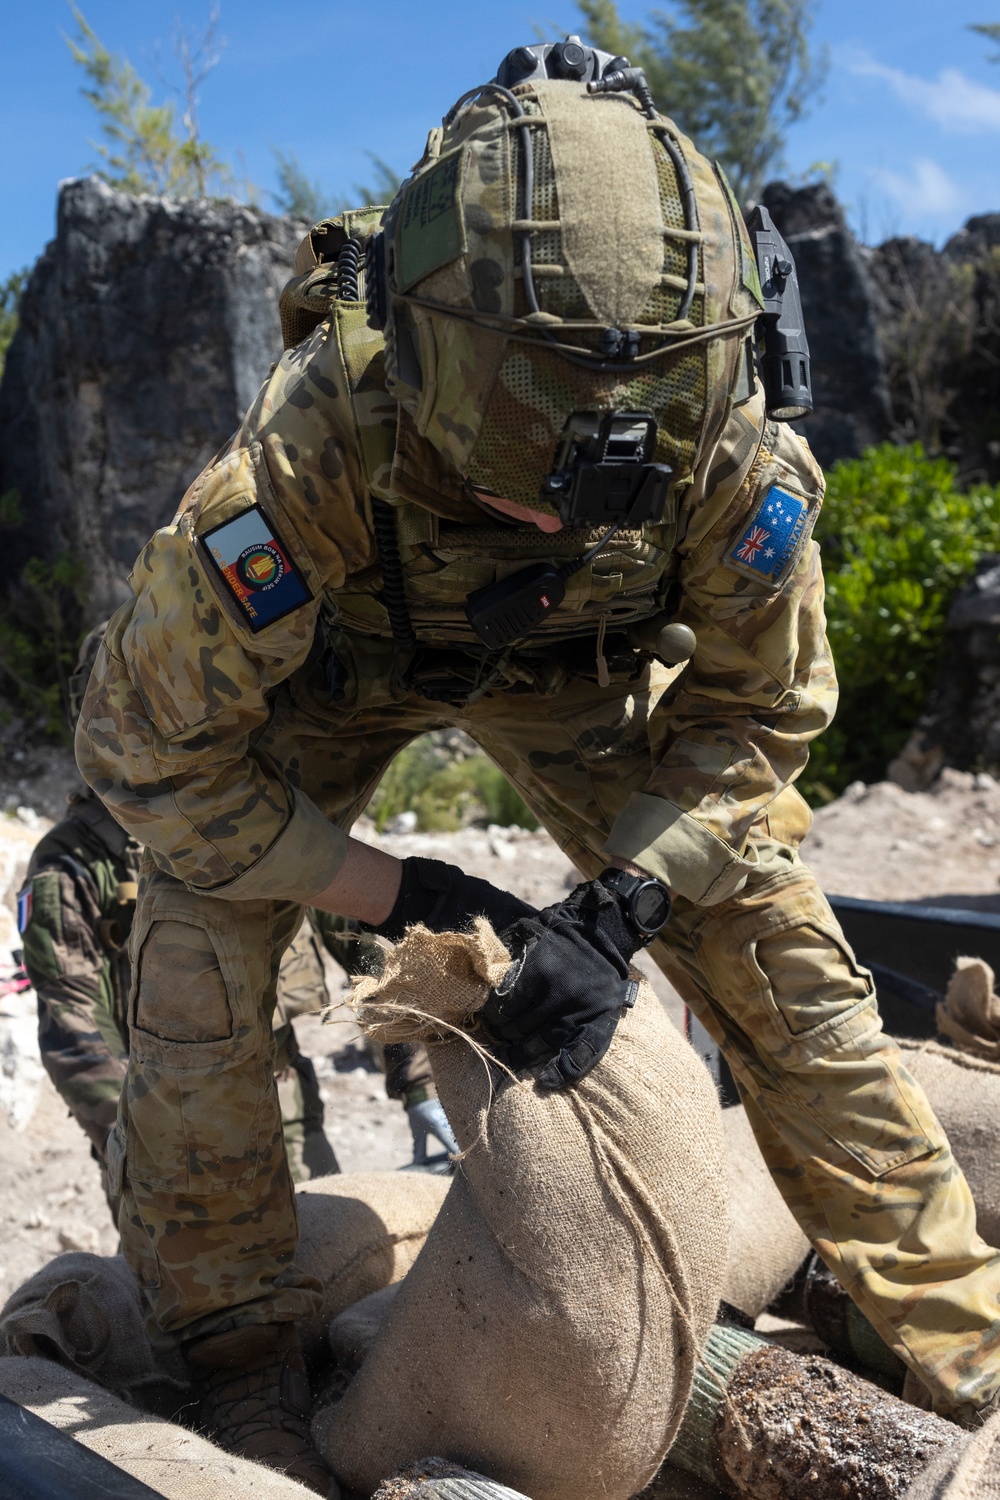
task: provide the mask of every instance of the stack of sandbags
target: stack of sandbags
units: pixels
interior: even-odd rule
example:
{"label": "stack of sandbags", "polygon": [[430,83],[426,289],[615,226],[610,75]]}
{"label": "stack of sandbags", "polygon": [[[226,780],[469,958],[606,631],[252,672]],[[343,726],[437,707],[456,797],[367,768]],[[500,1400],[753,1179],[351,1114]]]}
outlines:
{"label": "stack of sandbags", "polygon": [[[225,1453],[206,1439],[182,1427],[134,1408],[97,1384],[57,1364],[41,1358],[0,1357],[0,1393],[127,1472],[166,1500],[304,1500],[313,1492],[270,1469]],[[67,1475],[66,1497],[75,1492]]]}
{"label": "stack of sandbags", "polygon": [[171,1415],[183,1401],[188,1382],[182,1358],[154,1352],[145,1335],[143,1308],[138,1289],[121,1256],[103,1257],[83,1252],[60,1255],[15,1290],[0,1312],[0,1355],[28,1357],[40,1356],[92,1380],[145,1409]]}
{"label": "stack of sandbags", "polygon": [[989,1419],[983,1427],[973,1434],[968,1434],[939,1455],[916,1479],[905,1494],[904,1500],[1000,1500],[1000,1413]]}
{"label": "stack of sandbags", "polygon": [[427,1040],[440,1096],[463,1152],[443,1207],[344,1399],[314,1419],[314,1437],[344,1485],[369,1496],[386,1476],[432,1452],[458,1461],[537,1500],[628,1500],[654,1475],[682,1418],[700,1345],[709,1331],[722,1287],[727,1239],[727,1187],[718,1104],[708,1073],[644,983],[602,1062],[574,1089],[553,1094],[494,1065],[474,1018],[509,966],[510,957],[485,921],[470,935],[434,935],[417,927],[391,952],[382,979],[362,981],[354,997],[360,1022],[381,1041]]}
{"label": "stack of sandbags", "polygon": [[304,1353],[311,1364],[318,1361],[325,1349],[326,1330],[332,1318],[369,1294],[402,1279],[416,1259],[448,1191],[450,1179],[423,1172],[372,1172],[334,1175],[312,1180],[297,1191],[296,1200],[301,1237],[295,1260],[295,1268],[318,1279],[323,1291],[317,1313],[299,1324]]}
{"label": "stack of sandbags", "polygon": [[730,1196],[730,1240],[723,1294],[724,1300],[750,1318],[758,1317],[792,1279],[809,1253],[811,1246],[784,1201],[764,1161],[743,1106],[733,1106],[722,1112]]}
{"label": "stack of sandbags", "polygon": [[[145,1314],[139,1291],[122,1258],[75,1253],[58,1256],[13,1293],[0,1313],[0,1354],[46,1357],[94,1380],[144,1408],[170,1415],[188,1380],[182,1359],[154,1351],[144,1332]],[[402,1279],[416,1258],[448,1190],[448,1179],[422,1173],[373,1172],[337,1175],[313,1180],[296,1195],[301,1234],[296,1266],[319,1281],[322,1299],[314,1315],[299,1324],[304,1351],[312,1363],[320,1363],[326,1351],[326,1330],[331,1319],[369,1293]]]}

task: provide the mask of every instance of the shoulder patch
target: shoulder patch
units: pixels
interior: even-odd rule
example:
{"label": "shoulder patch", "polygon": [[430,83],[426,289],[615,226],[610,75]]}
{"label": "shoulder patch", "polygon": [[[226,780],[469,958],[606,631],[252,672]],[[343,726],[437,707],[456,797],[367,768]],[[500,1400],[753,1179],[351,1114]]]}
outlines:
{"label": "shoulder patch", "polygon": [[209,560],[253,632],[257,633],[311,600],[313,596],[273,526],[257,507],[253,507],[202,534],[199,539]]}
{"label": "shoulder patch", "polygon": [[33,890],[31,884],[27,884],[17,895],[17,928],[19,935],[23,935],[30,924],[33,907]]}
{"label": "shoulder patch", "polygon": [[725,565],[751,578],[776,581],[791,562],[805,536],[809,509],[807,500],[774,484],[767,490],[750,519],[741,529],[726,556]]}

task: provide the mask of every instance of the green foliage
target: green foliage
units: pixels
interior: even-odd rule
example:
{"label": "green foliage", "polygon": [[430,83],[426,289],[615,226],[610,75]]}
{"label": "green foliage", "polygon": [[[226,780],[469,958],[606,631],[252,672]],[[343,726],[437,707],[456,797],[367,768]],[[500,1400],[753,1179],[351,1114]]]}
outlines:
{"label": "green foliage", "polygon": [[365,153],[371,162],[374,175],[374,182],[367,184],[354,184],[357,205],[370,205],[389,204],[395,196],[403,179],[388,163],[371,151]]}
{"label": "green foliage", "polygon": [[832,467],[817,533],[823,551],[829,637],[841,686],[840,708],[831,728],[815,743],[800,788],[811,801],[827,801],[855,779],[870,781],[883,778],[889,761],[901,750],[919,715],[944,655],[946,618],[951,598],[984,553],[1000,550],[1000,486],[975,485],[964,491],[957,487],[954,467],[944,458],[927,459],[919,445],[901,448],[886,444]]}
{"label": "green foliage", "polygon": [[314,225],[330,213],[339,211],[324,192],[320,184],[308,178],[296,154],[273,148],[277,166],[278,190],[272,194],[278,213],[307,220]]}
{"label": "green foliage", "polygon": [[21,300],[28,275],[27,269],[14,272],[0,283],[0,377],[2,377],[6,354],[18,325]]}
{"label": "green foliage", "polygon": [[214,11],[202,41],[195,47],[183,35],[176,37],[175,48],[184,73],[182,127],[185,134],[178,134],[175,103],[169,100],[159,104],[152,103],[152,90],[126,58],[108,52],[77,6],[70,5],[78,30],[77,40],[65,38],[74,60],[82,69],[89,83],[80,90],[98,114],[105,144],[94,143],[103,164],[97,172],[107,182],[132,194],[150,193],[181,197],[204,197],[211,191],[230,191],[235,181],[232,171],[201,136],[197,118],[198,88],[219,58],[212,52],[218,12]]}
{"label": "green foliage", "polygon": [[296,154],[275,148],[279,186],[273,196],[278,212],[317,223],[323,218],[338,214],[349,208],[367,205],[387,204],[393,199],[401,181],[399,175],[382,159],[370,151],[366,153],[372,163],[375,176],[374,184],[354,184],[350,199],[325,190],[321,183],[308,178]]}
{"label": "green foliage", "polygon": [[381,832],[399,812],[416,812],[418,831],[454,831],[469,824],[515,826],[532,829],[538,826],[535,818],[500,770],[481,751],[456,759],[428,736],[422,737],[400,752],[390,765],[367,810]]}
{"label": "green foliage", "polygon": [[[981,23],[969,25],[967,29],[979,34],[1000,45],[1000,23]],[[1000,62],[1000,50],[988,59],[993,62]]]}
{"label": "green foliage", "polygon": [[742,204],[755,197],[780,163],[786,128],[804,115],[825,71],[825,59],[812,60],[807,42],[816,0],[675,0],[669,11],[653,10],[647,26],[624,23],[613,0],[578,0],[590,41],[601,48],[628,56],[633,65],[643,67],[658,107],[691,135],[699,149],[722,164]]}
{"label": "green foliage", "polygon": [[[44,733],[67,739],[66,710],[69,677],[75,665],[81,628],[81,606],[85,583],[79,563],[67,553],[61,553],[53,563],[39,558],[30,559],[6,597],[0,619],[0,680],[5,680],[19,706],[35,720]],[[8,516],[17,505],[16,491],[2,497]]]}

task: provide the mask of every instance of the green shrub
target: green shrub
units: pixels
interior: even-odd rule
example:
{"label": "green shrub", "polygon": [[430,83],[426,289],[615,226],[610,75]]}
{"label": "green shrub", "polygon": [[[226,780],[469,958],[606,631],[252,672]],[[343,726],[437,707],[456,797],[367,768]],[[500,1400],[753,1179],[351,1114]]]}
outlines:
{"label": "green shrub", "polygon": [[457,758],[430,736],[422,737],[396,755],[367,809],[381,832],[399,812],[415,811],[418,831],[454,831],[468,824],[537,827],[537,821],[501,771],[479,751]]}
{"label": "green shrub", "polygon": [[900,448],[887,444],[866,451],[859,460],[837,462],[828,476],[828,493],[815,535],[822,545],[827,593],[828,631],[841,687],[840,706],[832,727],[815,742],[800,788],[812,802],[828,801],[856,779],[871,781],[884,777],[888,762],[900,751],[917,719],[943,657],[947,613],[952,596],[984,553],[1000,549],[1000,488],[981,485],[958,489],[954,467],[944,458],[927,459],[919,445]]}
{"label": "green shrub", "polygon": [[[31,557],[0,607],[0,686],[7,689],[16,705],[32,717],[44,733],[68,742],[67,720],[68,682],[76,661],[81,628],[81,600],[84,582],[78,562],[64,552],[53,562]],[[9,491],[0,500],[0,522],[19,510],[16,491]]]}

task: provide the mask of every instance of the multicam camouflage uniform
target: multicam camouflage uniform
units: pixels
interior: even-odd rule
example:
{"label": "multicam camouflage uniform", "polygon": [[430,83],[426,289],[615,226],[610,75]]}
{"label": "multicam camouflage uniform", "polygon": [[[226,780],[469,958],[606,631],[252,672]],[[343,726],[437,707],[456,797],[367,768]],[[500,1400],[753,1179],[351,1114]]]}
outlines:
{"label": "multicam camouflage uniform", "polygon": [[[525,308],[513,268],[512,121],[490,100],[432,134],[428,155],[394,207],[401,233],[421,220],[421,193],[435,171],[433,224],[395,265],[417,288],[401,297],[386,356],[358,304],[333,297],[330,268],[305,249],[283,308],[290,347],[227,449],[193,485],[179,518],[143,551],[91,682],[77,746],[82,771],[118,817],[149,844],[133,938],[140,974],[128,1078],[111,1152],[123,1196],[122,1244],[167,1336],[296,1318],[313,1304],[315,1289],[291,1267],[298,1231],[266,1060],[277,960],[306,903],[340,870],[348,831],[395,753],[424,731],[457,725],[484,747],[588,879],[616,855],[663,878],[675,894],[674,917],[653,952],[729,1056],[767,1159],[798,1220],[887,1342],[921,1375],[941,1409],[987,1402],[1000,1384],[1000,1258],[976,1236],[973,1200],[928,1104],[882,1031],[869,973],[859,967],[797,849],[810,819],[792,784],[836,705],[836,682],[824,635],[822,569],[810,535],[824,487],[804,440],[770,420],[745,382],[745,334],[757,305],[745,236],[721,178],[680,138],[698,197],[700,282],[673,354],[612,391],[538,342],[553,319],[593,317],[579,268],[591,237],[620,280],[605,292],[626,324],[670,321],[655,299],[677,298],[687,254],[676,181],[657,158],[662,217],[633,234],[632,197],[615,199],[612,156],[580,193],[580,172],[559,178],[558,202],[538,129],[531,243],[543,313],[507,340],[502,320]],[[566,602],[513,650],[485,658],[464,614],[468,593],[535,560],[578,560],[601,533],[512,525],[481,508],[464,481],[532,506],[567,412],[597,405],[659,412],[658,458],[675,473],[663,521],[620,534],[567,581]],[[680,675],[632,648],[626,628],[658,611],[693,627],[698,649]],[[380,568],[373,497],[392,506],[415,649],[392,637],[390,567]],[[522,92],[526,110],[545,115],[554,160],[582,137],[559,133],[560,84]],[[328,232],[367,234],[374,215],[355,214]],[[634,275],[639,250],[656,272],[651,294]],[[182,1002],[191,980],[203,999],[195,1015]],[[448,184],[463,172],[464,220]],[[559,238],[577,192],[577,225]]]}
{"label": "multicam camouflage uniform", "polygon": [[[130,981],[128,943],[136,902],[140,849],[92,794],[72,796],[68,815],[43,836],[33,852],[22,896],[30,896],[23,936],[26,969],[38,996],[40,1056],[52,1082],[89,1138],[107,1189],[106,1158],[108,1136],[114,1124],[128,1057],[127,1003]],[[323,1105],[313,1065],[299,1050],[292,1024],[293,1017],[316,1012],[329,1003],[317,937],[309,923],[304,923],[282,961],[278,993],[275,1071],[286,1148],[294,1181],[337,1171],[336,1158],[323,1131]],[[344,967],[357,966],[359,941],[344,919],[317,912],[315,926],[328,950]]]}

